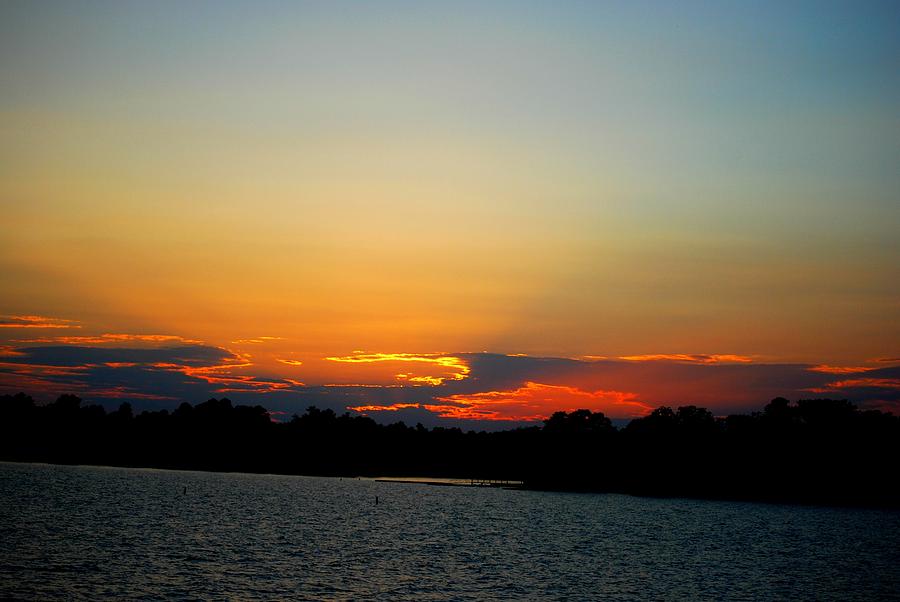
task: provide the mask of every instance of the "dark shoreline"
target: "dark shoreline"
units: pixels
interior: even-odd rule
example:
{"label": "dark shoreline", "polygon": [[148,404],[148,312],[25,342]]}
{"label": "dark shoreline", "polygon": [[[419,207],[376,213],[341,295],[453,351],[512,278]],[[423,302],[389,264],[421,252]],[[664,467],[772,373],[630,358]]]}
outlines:
{"label": "dark shoreline", "polygon": [[900,484],[894,475],[900,462],[900,418],[877,411],[862,411],[843,400],[774,400],[761,412],[717,418],[705,409],[687,405],[676,410],[663,407],[618,429],[602,414],[583,410],[554,414],[540,426],[493,432],[466,432],[453,428],[379,424],[368,418],[313,408],[285,423],[273,423],[264,407],[234,406],[225,398],[192,406],[184,402],[175,412],[145,412],[135,416],[127,404],[109,414],[99,406],[82,406],[79,398],[66,394],[50,405],[38,406],[27,395],[0,396],[0,458],[8,461],[267,474],[380,478],[446,485],[449,480],[486,485],[495,483],[529,490],[614,493],[652,497],[736,500],[839,506],[900,507]]}
{"label": "dark shoreline", "polygon": [[686,500],[761,504],[797,507],[812,507],[879,510],[900,512],[900,504],[883,504],[868,502],[858,502],[852,503],[823,500],[789,498],[773,496],[704,496],[680,494],[671,495],[617,490],[599,490],[579,488],[548,488],[532,487],[523,483],[519,484],[473,485],[468,483],[469,479],[463,479],[439,477],[384,477],[288,473],[254,472],[235,470],[217,470],[155,466],[134,466],[130,465],[69,463],[23,460],[13,460],[0,458],[0,464],[45,466],[56,467],[115,469],[236,475],[364,480],[388,484],[421,485],[432,487],[491,488],[515,491],[558,493],[585,495],[619,495],[647,499],[674,500]]}

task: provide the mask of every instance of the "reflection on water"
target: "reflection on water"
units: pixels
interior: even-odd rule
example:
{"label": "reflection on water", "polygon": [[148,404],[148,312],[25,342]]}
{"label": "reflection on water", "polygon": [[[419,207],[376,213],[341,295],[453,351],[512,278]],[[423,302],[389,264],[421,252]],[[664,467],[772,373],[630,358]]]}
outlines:
{"label": "reflection on water", "polygon": [[615,495],[545,493],[488,488],[444,487],[359,480],[84,467],[0,464],[0,597],[26,599],[152,597],[354,599],[364,598],[403,599],[765,599],[872,600],[900,596],[900,512],[644,498]]}

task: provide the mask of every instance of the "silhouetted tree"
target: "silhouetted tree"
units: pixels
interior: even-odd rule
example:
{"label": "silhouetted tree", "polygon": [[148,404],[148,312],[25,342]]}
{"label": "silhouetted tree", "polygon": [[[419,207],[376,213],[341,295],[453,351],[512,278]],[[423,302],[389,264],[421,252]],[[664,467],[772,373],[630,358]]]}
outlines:
{"label": "silhouetted tree", "polygon": [[173,411],[144,411],[136,416],[128,402],[108,414],[98,405],[84,405],[76,395],[62,395],[49,405],[37,405],[29,395],[0,395],[0,459],[322,475],[421,475],[523,480],[529,487],[568,490],[617,491],[640,494],[900,505],[900,494],[893,473],[900,458],[900,418],[875,410],[861,411],[845,400],[813,399],[793,403],[776,397],[760,412],[717,419],[706,409],[690,405],[658,408],[618,430],[603,413],[580,410],[554,413],[540,426],[495,432],[464,432],[458,428],[409,427],[402,422],[382,426],[368,417],[312,407],[284,424],[273,422],[264,406],[233,405],[227,398],[208,400],[195,406],[183,402]]}

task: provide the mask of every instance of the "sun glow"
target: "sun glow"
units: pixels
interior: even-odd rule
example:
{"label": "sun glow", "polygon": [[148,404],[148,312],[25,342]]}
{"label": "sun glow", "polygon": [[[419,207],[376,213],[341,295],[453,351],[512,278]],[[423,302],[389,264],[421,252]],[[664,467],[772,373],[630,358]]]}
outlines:
{"label": "sun glow", "polygon": [[460,381],[468,377],[471,370],[468,364],[460,357],[442,354],[383,353],[372,353],[357,352],[348,356],[331,356],[324,359],[333,362],[356,364],[389,363],[397,362],[430,364],[447,369],[447,374],[443,376],[421,375],[415,375],[411,372],[396,374],[396,379],[416,384],[425,384],[433,386],[438,386],[449,380]]}

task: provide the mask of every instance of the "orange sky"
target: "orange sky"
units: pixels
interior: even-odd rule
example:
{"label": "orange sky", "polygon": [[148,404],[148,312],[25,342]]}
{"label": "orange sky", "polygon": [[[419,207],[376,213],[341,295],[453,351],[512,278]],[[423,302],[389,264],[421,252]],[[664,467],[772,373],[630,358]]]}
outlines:
{"label": "orange sky", "polygon": [[[458,417],[501,399],[522,419],[581,401],[623,414],[662,402],[728,396],[741,383],[704,377],[689,387],[667,365],[733,365],[827,365],[869,372],[900,356],[900,215],[897,119],[900,85],[894,58],[899,52],[895,10],[803,5],[778,11],[779,23],[748,7],[684,7],[663,18],[642,5],[423,6],[413,12],[391,3],[367,6],[303,3],[252,10],[240,6],[192,5],[175,12],[155,5],[83,6],[11,4],[0,7],[0,342],[9,354],[33,345],[114,349],[206,347],[227,366],[192,366],[194,380],[234,379],[222,392],[248,387],[304,403],[299,386],[378,385],[386,403],[412,403],[413,391],[427,391],[416,409]],[[502,388],[453,389],[487,378],[458,358],[483,352],[504,357],[595,358],[646,364],[641,374],[580,381],[520,374]],[[100,390],[168,397],[120,374]],[[890,401],[891,377],[867,375],[871,401]],[[336,407],[374,405],[356,395],[326,401]],[[764,394],[784,383],[772,375]]]}

